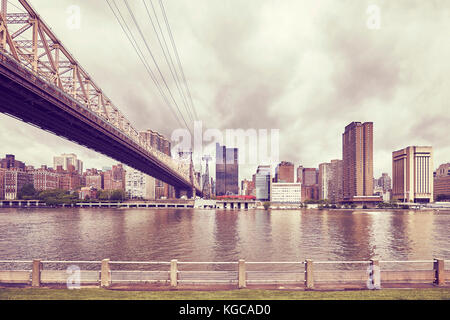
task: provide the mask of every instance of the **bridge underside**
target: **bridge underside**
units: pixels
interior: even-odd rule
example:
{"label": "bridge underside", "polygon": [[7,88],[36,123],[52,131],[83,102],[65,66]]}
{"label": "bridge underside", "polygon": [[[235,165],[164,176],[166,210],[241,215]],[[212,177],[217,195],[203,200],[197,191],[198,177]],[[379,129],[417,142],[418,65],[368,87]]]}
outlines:
{"label": "bridge underside", "polygon": [[[41,81],[35,77],[23,76],[29,73],[22,70],[20,75],[9,67],[0,62],[0,112],[4,113],[91,149],[103,154],[171,185],[180,190],[189,190],[192,194],[192,186],[178,176],[174,174],[155,159],[145,154],[142,148],[134,144],[132,140],[118,131],[107,127],[107,123],[76,103],[67,103],[67,98],[49,85],[45,89],[35,83]],[[196,194],[200,194],[200,190],[196,190]]]}

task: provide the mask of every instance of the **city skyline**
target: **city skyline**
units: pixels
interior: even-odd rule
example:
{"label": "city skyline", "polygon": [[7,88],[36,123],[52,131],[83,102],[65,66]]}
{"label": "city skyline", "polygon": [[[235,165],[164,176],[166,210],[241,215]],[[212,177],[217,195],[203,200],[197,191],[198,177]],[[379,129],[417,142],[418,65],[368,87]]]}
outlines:
{"label": "city skyline", "polygon": [[[4,191],[4,187],[11,184],[11,175],[18,175],[15,180],[21,179],[20,183],[16,184],[11,194],[4,194],[9,198],[14,198],[19,190],[28,182],[24,180],[32,179],[36,190],[62,189],[67,191],[86,190],[92,187],[96,190],[124,190],[131,199],[141,194],[152,195],[158,199],[164,199],[176,196],[166,185],[157,179],[121,163],[108,167],[82,169],[83,162],[74,154],[65,154],[53,157],[54,167],[43,164],[39,167],[28,165],[11,154],[6,154],[4,159],[0,158],[0,200]],[[218,145],[224,162],[233,168],[222,170],[224,174],[217,178],[219,189],[226,189],[226,193],[222,190],[212,196],[239,195],[261,197],[261,187],[271,194],[272,186],[277,188],[276,199],[286,196],[292,200],[297,197],[296,193],[302,193],[298,198],[302,201],[315,200],[324,200],[336,203],[349,201],[342,187],[347,183],[343,177],[343,160],[333,160],[329,163],[320,163],[319,169],[297,166],[297,176],[300,172],[301,179],[294,183],[295,177],[293,164],[282,160],[275,169],[276,175],[271,178],[271,166],[259,165],[251,180],[236,181],[238,175],[231,172],[237,169],[236,149]],[[393,159],[392,166],[396,169],[392,178],[386,173],[382,173],[381,177],[369,177],[374,191],[361,196],[368,197],[382,196],[384,202],[389,202],[392,194],[395,201],[401,200],[409,194],[411,197],[407,202],[426,199],[430,201],[437,198],[443,199],[448,197],[448,179],[450,175],[450,163],[439,164],[437,171],[432,169],[432,146],[410,146],[403,149],[392,152]],[[433,185],[437,186],[439,193],[433,193]],[[196,178],[200,179],[201,173],[196,171]],[[281,190],[287,190],[287,195],[282,195]],[[211,177],[211,184],[216,185],[215,181]],[[350,169],[356,165],[346,164]],[[356,124],[352,122],[346,129]],[[62,162],[68,165],[64,168]],[[296,190],[297,186],[302,188]],[[227,181],[226,176],[231,180]],[[258,179],[266,175],[263,179]]]}
{"label": "city skyline", "polygon": [[[103,167],[110,167],[119,162],[116,160],[105,156],[96,152],[96,151],[83,147],[49,133],[43,132],[42,130],[32,127],[34,130],[62,141],[62,144],[58,146],[48,146],[49,152],[53,152],[52,150],[63,150],[60,152],[55,152],[55,154],[80,154],[73,150],[78,150],[83,158],[83,162],[88,164],[83,167],[100,169]],[[295,172],[295,178],[297,178],[297,169],[300,165],[304,168],[310,167],[318,169],[320,164],[337,159],[342,160],[342,149],[341,154],[329,159],[323,159],[321,162],[313,163],[309,166],[301,161],[295,162],[290,159],[280,157],[280,161],[268,164],[272,166],[272,175],[275,175],[276,166],[281,162],[286,161],[294,164]],[[239,164],[239,181],[251,178],[259,165],[267,165],[264,163],[259,164]],[[54,155],[49,153],[50,161],[39,162],[41,155],[37,153],[32,156],[27,158],[27,163],[32,166],[39,167],[43,164],[52,164]],[[392,177],[392,164],[384,170],[375,170],[376,164],[374,160],[374,164],[373,176],[376,177],[382,176],[383,173],[387,173]],[[21,150],[17,150],[17,148],[11,148],[7,150],[15,150],[2,153],[7,154],[14,154],[18,158],[25,158],[23,155],[28,153]],[[213,166],[210,166],[210,175],[215,177],[216,165],[213,157],[212,162]],[[433,171],[438,169],[439,165],[447,163],[449,160],[444,160],[440,162],[435,161]],[[204,167],[204,161],[202,161],[201,166],[197,165],[196,170],[201,169],[203,175]],[[12,119],[20,125],[29,126],[18,121],[18,120]],[[71,145],[72,149],[68,149],[68,147],[63,145],[66,143]],[[391,160],[391,153],[396,150],[394,148],[389,155],[389,159]],[[93,155],[99,155],[96,157],[94,156],[94,160],[89,157]],[[0,119],[7,116],[0,114]],[[373,153],[376,154],[377,152],[374,147]],[[405,143],[408,145],[413,145],[410,143]],[[376,129],[374,135],[376,137]],[[340,133],[342,135],[342,128]]]}
{"label": "city skyline", "polygon": [[[298,181],[298,169],[316,169],[318,171],[321,165],[326,164],[330,161],[342,161],[342,159],[338,159],[337,158],[319,163],[314,166],[307,168],[301,163],[294,163],[288,160],[279,160],[281,161],[269,165],[271,168],[271,173],[275,178],[277,166],[286,163],[293,165],[294,169],[293,177],[295,181]],[[32,166],[37,169],[43,166],[56,170],[55,162],[55,158],[61,157],[59,156],[53,155],[50,161],[42,163],[37,163],[34,159],[36,158],[27,159],[25,162],[27,166]],[[87,170],[96,169],[100,171],[106,168],[110,168],[119,163],[118,161],[107,157],[103,157],[107,159],[109,166],[105,164],[105,161],[99,161],[97,166],[84,166],[81,160],[82,167],[87,169],[81,172],[86,172]],[[433,172],[437,171],[442,166],[443,166],[449,163],[445,161],[441,163],[433,162],[433,168],[431,168]],[[257,170],[258,166],[268,166],[264,164],[259,164],[254,166],[255,170],[250,172],[250,177],[245,177],[239,178],[239,185],[241,181],[249,179]],[[379,174],[373,174],[373,178],[381,177],[386,174],[392,178],[392,162],[390,172],[382,172]],[[61,156],[71,155],[78,156],[73,152],[62,152]],[[5,155],[12,154],[18,159],[20,158],[16,153],[10,152],[6,152]],[[215,166],[209,168],[210,174],[211,176],[211,171],[216,172]],[[200,174],[204,175],[204,168],[202,165]],[[88,151],[95,152],[95,151],[87,149]],[[240,170],[242,165],[238,165]],[[214,165],[217,162],[212,161]],[[242,177],[240,173],[238,177]],[[139,170],[132,168],[134,170],[140,171]],[[395,149],[391,152],[397,151]]]}
{"label": "city skyline", "polygon": [[[268,2],[234,3],[230,5],[201,2],[197,5],[205,12],[198,21],[185,16],[184,12],[193,12],[187,1],[167,1],[167,9],[200,119],[208,119],[208,127],[224,130],[228,128],[280,128],[280,158],[308,167],[339,158],[341,145],[335,138],[346,124],[352,121],[373,121],[376,126],[374,137],[374,176],[380,176],[383,171],[391,174],[391,152],[407,145],[431,145],[434,149],[435,163],[446,163],[450,157],[449,136],[441,134],[449,121],[445,108],[449,93],[444,89],[447,85],[448,64],[444,61],[450,49],[441,30],[448,30],[449,22],[445,18],[450,8],[438,4],[424,3],[406,4],[378,1],[382,16],[381,29],[371,30],[366,27],[366,3],[338,4],[329,2],[319,5],[296,2],[273,5]],[[77,30],[68,29],[65,20],[61,18],[72,1],[52,2],[45,0],[33,4],[40,14],[64,41],[78,59],[89,68],[90,73],[140,130],[151,128],[170,138],[171,131],[179,126],[168,114],[157,110],[165,110],[152,88],[150,83],[111,13],[104,9],[105,3],[78,3],[82,14],[81,28]],[[98,167],[115,164],[114,160],[1,114],[0,137],[4,151],[30,161],[34,165],[48,161],[52,154],[75,153],[83,158],[87,167]],[[118,85],[115,79],[125,72],[146,86]],[[286,34],[267,48],[261,35],[265,32]],[[417,32],[419,28],[424,42],[427,51],[415,50]],[[240,179],[249,178],[258,165],[240,169]],[[92,46],[77,46],[80,37],[94,46],[98,54],[94,57],[89,53]],[[87,32],[98,23],[108,27],[93,34]],[[312,13],[299,23],[296,18],[299,11]],[[105,47],[95,47],[97,37],[104,39]],[[114,71],[107,65],[113,61],[122,67]],[[236,22],[225,27],[224,16]],[[243,17],[249,30],[241,33]],[[206,32],[200,28],[205,22],[212,27]],[[217,80],[213,74],[225,70],[224,75]],[[292,43],[292,37],[299,37],[304,42]],[[226,14],[240,8],[241,14],[236,15]],[[278,24],[280,15],[286,16],[282,25]],[[116,30],[120,37],[111,36],[110,30]],[[267,50],[268,56],[258,54],[262,49]],[[233,52],[225,45],[235,44]],[[225,40],[225,44],[217,43],[215,39]],[[278,84],[269,81],[275,76]],[[349,32],[354,42],[348,42]],[[276,62],[269,56],[277,56]],[[238,79],[246,79],[242,84]]]}

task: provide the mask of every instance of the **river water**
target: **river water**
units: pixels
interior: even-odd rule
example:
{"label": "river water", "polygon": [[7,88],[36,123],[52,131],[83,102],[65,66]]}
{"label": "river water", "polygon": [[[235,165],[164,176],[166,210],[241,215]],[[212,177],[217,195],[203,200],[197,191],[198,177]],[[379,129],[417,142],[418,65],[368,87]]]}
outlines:
{"label": "river water", "polygon": [[374,258],[382,260],[426,260],[438,257],[450,259],[450,211],[428,211],[304,210],[251,210],[245,211],[189,209],[16,209],[0,209],[0,260],[26,260],[38,258],[45,260],[101,260],[105,258],[124,261],[169,261],[174,258],[183,261],[235,261],[242,259],[249,261],[302,261],[306,259],[323,260],[368,260]]}

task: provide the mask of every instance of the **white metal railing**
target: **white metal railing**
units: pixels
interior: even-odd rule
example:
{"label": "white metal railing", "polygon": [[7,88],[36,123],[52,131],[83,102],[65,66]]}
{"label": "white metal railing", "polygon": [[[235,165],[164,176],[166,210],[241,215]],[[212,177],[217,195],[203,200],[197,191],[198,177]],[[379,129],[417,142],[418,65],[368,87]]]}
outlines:
{"label": "white metal railing", "polygon": [[378,262],[383,263],[432,263],[436,260],[403,260],[381,260]]}
{"label": "white metal railing", "polygon": [[369,264],[372,262],[370,261],[314,261],[314,264]]}
{"label": "white metal railing", "polygon": [[246,261],[246,264],[305,264],[305,261],[281,261],[271,262],[267,261],[263,262],[250,261]]}
{"label": "white metal railing", "polygon": [[[45,283],[63,283],[67,274],[62,269],[43,268],[44,264],[101,264],[101,268],[96,270],[80,270],[82,276],[84,273],[84,282],[99,283],[103,286],[108,286],[115,283],[144,283],[163,282],[175,286],[179,283],[225,283],[232,284],[236,283],[241,287],[245,287],[247,283],[251,284],[258,283],[304,283],[307,288],[314,288],[314,282],[321,283],[357,283],[361,285],[366,285],[368,280],[374,283],[388,282],[423,283],[433,283],[441,285],[445,282],[448,273],[445,269],[445,262],[450,262],[450,260],[437,259],[429,260],[376,260],[364,261],[360,260],[352,261],[314,261],[308,259],[304,261],[182,261],[175,260],[167,261],[112,261],[106,259],[99,261],[73,260],[69,261],[55,260],[0,260],[0,264],[9,264],[32,263],[32,270],[0,270],[0,283],[11,280],[28,283],[32,281],[39,286],[41,270]],[[431,269],[396,270],[380,268],[381,263],[394,264],[409,264],[434,263]],[[370,265],[370,268],[346,270],[335,268],[328,270],[314,270],[314,265],[335,265],[338,264]],[[247,270],[246,266],[253,266],[267,265],[285,265],[304,266],[304,269],[264,270]],[[180,270],[178,267],[183,265],[188,266],[220,265],[233,266],[233,270]],[[167,266],[156,270],[143,270],[111,269],[110,265],[128,265]]]}
{"label": "white metal railing", "polygon": [[45,263],[63,264],[99,264],[102,262],[100,261],[69,261],[51,260],[43,260],[40,262]]}
{"label": "white metal railing", "polygon": [[170,262],[160,261],[111,261],[108,263],[113,264],[131,264],[152,265],[156,265],[169,264],[170,266]]}
{"label": "white metal railing", "polygon": [[177,264],[186,264],[184,265],[193,264],[212,264],[210,265],[219,264],[238,264],[238,262],[190,262],[184,261],[186,262],[181,261],[177,261]]}

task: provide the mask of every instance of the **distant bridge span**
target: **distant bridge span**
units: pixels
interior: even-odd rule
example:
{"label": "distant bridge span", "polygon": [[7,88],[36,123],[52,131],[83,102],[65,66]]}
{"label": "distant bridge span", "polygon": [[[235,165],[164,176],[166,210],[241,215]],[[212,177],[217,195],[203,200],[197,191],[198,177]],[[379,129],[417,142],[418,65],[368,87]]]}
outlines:
{"label": "distant bridge span", "polygon": [[2,0],[0,15],[0,112],[11,116],[99,152],[174,186],[177,191],[185,190],[190,194],[201,194],[200,186],[194,178],[192,163],[176,160],[151,147],[116,107],[112,103],[56,37],[26,0],[17,0],[26,13],[8,11],[16,7],[7,6],[7,1]]}

